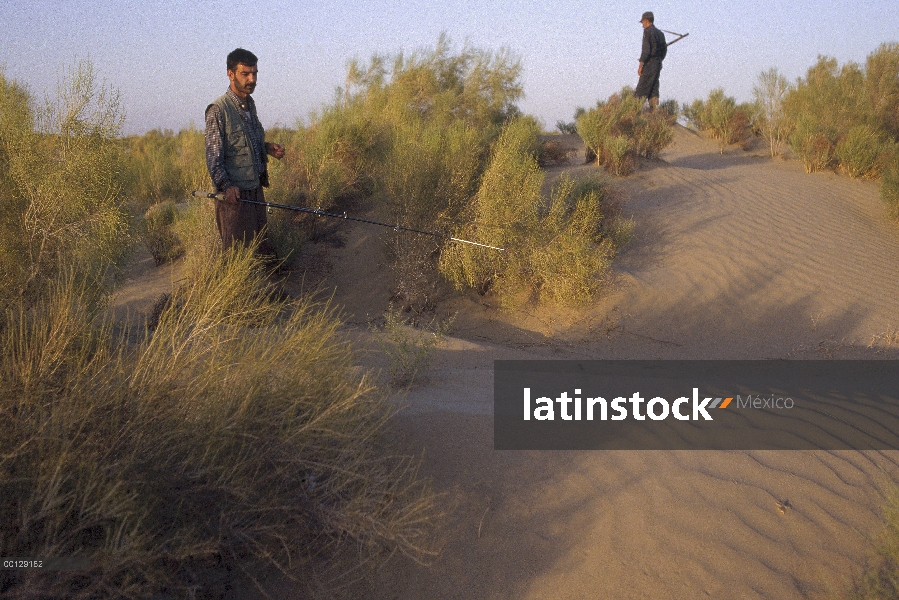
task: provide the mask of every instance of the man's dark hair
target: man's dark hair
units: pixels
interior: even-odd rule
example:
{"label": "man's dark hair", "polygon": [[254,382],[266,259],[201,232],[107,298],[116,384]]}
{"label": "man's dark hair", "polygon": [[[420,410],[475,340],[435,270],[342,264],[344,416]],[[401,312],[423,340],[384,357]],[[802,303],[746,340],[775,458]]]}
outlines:
{"label": "man's dark hair", "polygon": [[251,67],[257,65],[258,59],[253,53],[242,48],[237,48],[228,54],[226,63],[228,71],[235,71],[238,64],[243,64]]}

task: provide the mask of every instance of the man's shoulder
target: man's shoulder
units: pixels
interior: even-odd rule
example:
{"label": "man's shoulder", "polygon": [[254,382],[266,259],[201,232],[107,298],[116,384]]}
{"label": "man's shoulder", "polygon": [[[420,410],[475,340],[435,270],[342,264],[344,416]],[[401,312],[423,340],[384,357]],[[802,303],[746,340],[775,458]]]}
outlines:
{"label": "man's shoulder", "polygon": [[205,114],[209,114],[212,109],[214,115],[221,112],[224,108],[227,97],[227,93],[222,95],[213,101],[206,107]]}

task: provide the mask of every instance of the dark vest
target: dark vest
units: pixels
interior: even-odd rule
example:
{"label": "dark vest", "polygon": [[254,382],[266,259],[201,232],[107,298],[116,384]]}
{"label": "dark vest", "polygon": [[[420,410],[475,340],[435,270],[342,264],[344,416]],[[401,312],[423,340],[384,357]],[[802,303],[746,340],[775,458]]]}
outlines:
{"label": "dark vest", "polygon": [[[259,188],[261,173],[257,172],[252,154],[252,147],[245,124],[233,102],[227,95],[223,95],[207,107],[207,112],[212,105],[218,106],[223,122],[223,149],[225,168],[231,183],[244,191]],[[254,105],[248,103],[250,113],[252,118],[259,124]],[[264,167],[267,157],[264,151],[261,156]],[[264,140],[264,129],[258,124],[263,133],[262,139]]]}

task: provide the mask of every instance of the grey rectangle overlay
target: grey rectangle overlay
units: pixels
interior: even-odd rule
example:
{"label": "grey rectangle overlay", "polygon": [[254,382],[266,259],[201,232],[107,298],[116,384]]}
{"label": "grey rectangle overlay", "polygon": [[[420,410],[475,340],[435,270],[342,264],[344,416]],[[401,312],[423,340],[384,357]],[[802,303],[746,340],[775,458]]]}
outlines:
{"label": "grey rectangle overlay", "polygon": [[645,449],[748,450],[778,449],[783,450],[876,450],[899,449],[899,362],[889,361],[494,361],[494,448],[504,450]]}
{"label": "grey rectangle overlay", "polygon": [[85,571],[90,569],[90,561],[89,557],[65,557],[61,558],[21,557],[5,557],[0,559],[0,570],[27,570],[50,571]]}

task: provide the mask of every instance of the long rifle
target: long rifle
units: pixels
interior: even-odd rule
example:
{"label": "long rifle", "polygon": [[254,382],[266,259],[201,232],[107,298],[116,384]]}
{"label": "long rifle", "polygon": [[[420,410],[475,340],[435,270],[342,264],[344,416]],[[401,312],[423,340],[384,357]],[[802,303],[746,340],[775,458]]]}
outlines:
{"label": "long rifle", "polygon": [[686,37],[690,34],[688,33],[680,34],[673,32],[672,32],[665,30],[660,30],[664,32],[677,36],[679,36],[671,41],[666,42],[666,46],[669,46]]}
{"label": "long rifle", "polygon": [[[450,236],[442,233],[416,229],[403,226],[349,216],[345,212],[341,214],[327,212],[320,209],[316,209],[243,199],[239,199],[242,202],[260,205],[268,207],[306,213],[321,216],[348,220],[391,228],[397,231],[407,231],[422,234],[486,248],[505,252],[504,248],[498,247]],[[224,193],[214,193],[195,190],[190,194],[195,197],[208,198],[224,200]]]}

